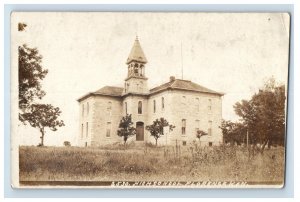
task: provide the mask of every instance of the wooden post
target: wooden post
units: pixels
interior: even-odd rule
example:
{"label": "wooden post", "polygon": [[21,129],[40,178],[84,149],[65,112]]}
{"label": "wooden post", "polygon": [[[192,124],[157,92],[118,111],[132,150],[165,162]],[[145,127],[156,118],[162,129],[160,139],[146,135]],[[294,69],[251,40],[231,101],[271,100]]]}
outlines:
{"label": "wooden post", "polygon": [[247,149],[249,144],[249,139],[248,128],[247,131],[247,137],[246,135],[247,141]]}

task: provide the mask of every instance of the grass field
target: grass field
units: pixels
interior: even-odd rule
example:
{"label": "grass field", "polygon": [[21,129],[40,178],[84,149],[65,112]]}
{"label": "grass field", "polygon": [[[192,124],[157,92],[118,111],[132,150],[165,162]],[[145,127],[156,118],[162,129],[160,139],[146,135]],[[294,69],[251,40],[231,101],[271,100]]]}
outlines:
{"label": "grass field", "polygon": [[21,146],[19,149],[19,155],[20,181],[84,181],[88,180],[95,181],[204,181],[208,180],[213,181],[235,181],[258,182],[282,182],[284,178],[284,148],[280,147],[268,149],[263,154],[256,154],[250,157],[246,148],[234,147],[214,147],[200,148],[195,145],[176,147],[158,147],[138,146],[132,145],[125,150],[118,146],[112,146],[99,148],[59,147],[45,147]]}

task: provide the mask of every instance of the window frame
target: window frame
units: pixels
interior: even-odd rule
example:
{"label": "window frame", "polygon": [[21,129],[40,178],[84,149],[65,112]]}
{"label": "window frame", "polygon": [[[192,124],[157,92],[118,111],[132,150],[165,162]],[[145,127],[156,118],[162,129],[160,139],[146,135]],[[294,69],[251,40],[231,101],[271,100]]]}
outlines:
{"label": "window frame", "polygon": [[138,102],[138,114],[143,114],[143,104],[141,100],[139,101]]}
{"label": "window frame", "polygon": [[88,130],[89,128],[88,127],[89,125],[87,121],[86,123],[86,139],[88,136]]}
{"label": "window frame", "polygon": [[111,136],[111,132],[112,124],[109,120],[109,122],[106,122],[106,133],[105,137],[108,138],[112,137]]}
{"label": "window frame", "polygon": [[197,97],[195,98],[196,102],[196,112],[200,112],[200,99]]}
{"label": "window frame", "polygon": [[210,119],[208,122],[208,136],[212,136],[212,122]]}
{"label": "window frame", "polygon": [[82,122],[81,127],[81,139],[83,139],[84,133],[84,124]]}
{"label": "window frame", "polygon": [[181,130],[181,135],[186,135],[186,119],[182,119],[181,127],[182,125]]}
{"label": "window frame", "polygon": [[212,99],[209,98],[208,101],[208,111],[211,112],[212,110]]}
{"label": "window frame", "polygon": [[201,120],[197,119],[195,121],[196,128],[195,126],[195,133],[197,136],[197,131],[200,130],[200,121]]}
{"label": "window frame", "polygon": [[89,102],[87,102],[87,117],[89,114]]}

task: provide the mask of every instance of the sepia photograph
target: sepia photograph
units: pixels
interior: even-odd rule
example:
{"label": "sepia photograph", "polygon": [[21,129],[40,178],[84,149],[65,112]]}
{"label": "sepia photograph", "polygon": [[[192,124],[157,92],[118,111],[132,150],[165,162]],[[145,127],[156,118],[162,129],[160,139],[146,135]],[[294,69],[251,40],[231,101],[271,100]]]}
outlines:
{"label": "sepia photograph", "polygon": [[286,148],[287,108],[290,32],[290,14],[275,12],[270,13],[180,12],[11,12],[11,149],[11,184],[15,188],[282,188],[285,184]]}

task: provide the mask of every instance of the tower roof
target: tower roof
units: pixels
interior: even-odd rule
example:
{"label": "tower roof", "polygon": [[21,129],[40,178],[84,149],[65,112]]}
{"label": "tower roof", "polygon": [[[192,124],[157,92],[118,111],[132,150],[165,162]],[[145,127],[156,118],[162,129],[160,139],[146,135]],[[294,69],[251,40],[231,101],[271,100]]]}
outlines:
{"label": "tower roof", "polygon": [[147,60],[141,47],[138,37],[136,37],[135,41],[128,58],[127,59],[126,65],[127,64],[128,64],[132,61],[142,62],[143,63],[147,63]]}

